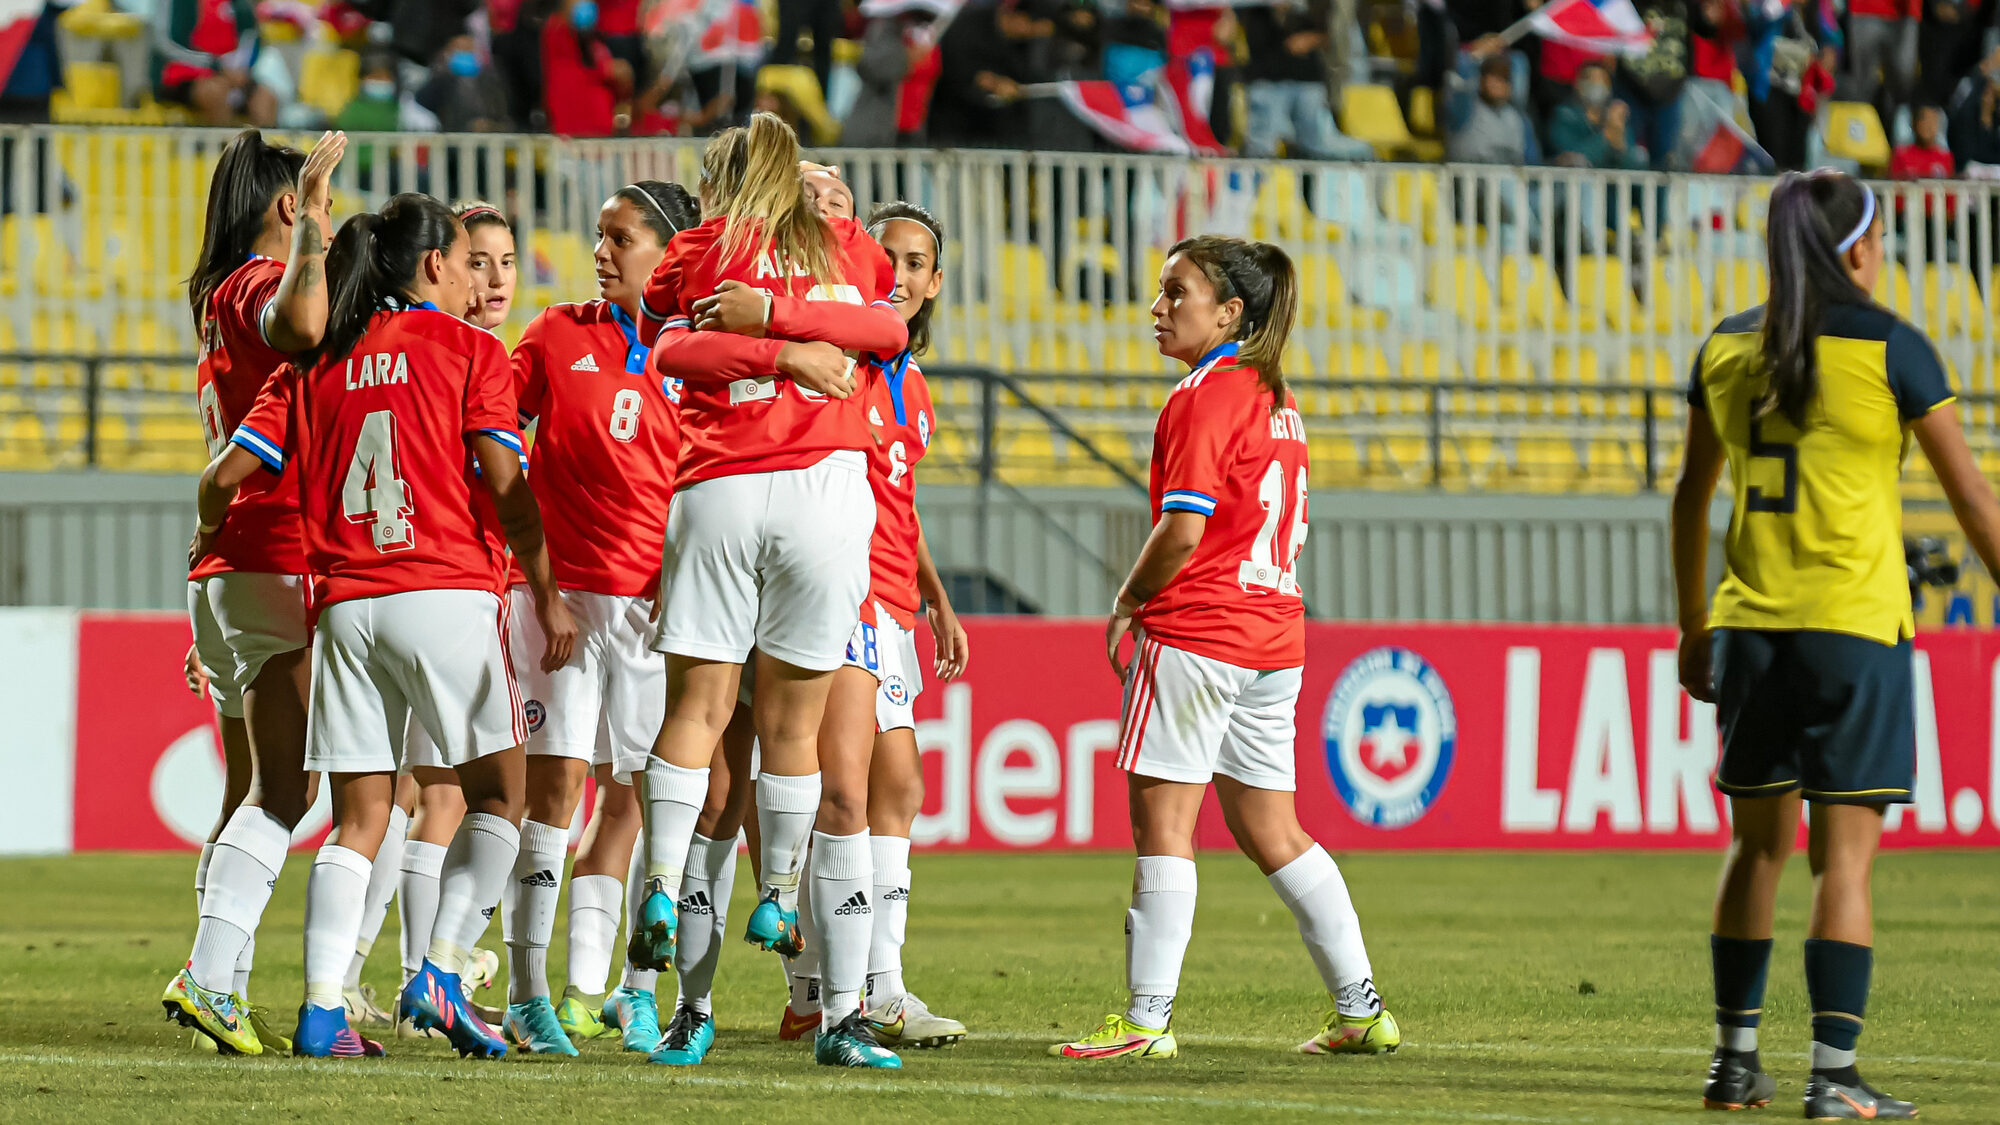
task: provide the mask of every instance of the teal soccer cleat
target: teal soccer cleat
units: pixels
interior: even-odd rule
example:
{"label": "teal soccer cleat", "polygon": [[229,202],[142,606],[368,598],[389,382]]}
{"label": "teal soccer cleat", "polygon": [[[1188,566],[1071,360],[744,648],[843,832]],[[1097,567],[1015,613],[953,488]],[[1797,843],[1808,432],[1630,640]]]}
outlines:
{"label": "teal soccer cleat", "polygon": [[796,959],[805,949],[796,909],[786,910],[779,905],[777,893],[774,889],[766,893],[750,917],[745,930],[745,941],[760,948],[777,952],[789,959]]}
{"label": "teal soccer cleat", "polygon": [[683,1003],[678,1009],[659,1046],[649,1057],[652,1063],[673,1066],[697,1066],[704,1061],[715,1040],[715,1030],[713,1017]]}
{"label": "teal soccer cleat", "polygon": [[535,997],[527,1002],[508,1006],[502,1021],[502,1032],[509,1042],[532,1054],[548,1054],[574,1057],[579,1053],[559,1021],[548,997]]}
{"label": "teal soccer cleat", "polygon": [[816,1037],[814,1051],[816,1061],[819,1065],[855,1068],[901,1069],[903,1063],[899,1056],[879,1044],[868,1021],[858,1011],[851,1013],[831,1029],[824,1030]]}
{"label": "teal soccer cleat", "polygon": [[628,942],[628,959],[638,968],[655,971],[670,970],[676,946],[677,910],[673,896],[667,893],[664,879],[648,879],[644,899]]}
{"label": "teal soccer cleat", "polygon": [[658,1019],[657,1000],[652,992],[620,986],[608,995],[601,1013],[602,1024],[607,1028],[620,1032],[625,1050],[651,1054],[660,1044],[662,1035]]}

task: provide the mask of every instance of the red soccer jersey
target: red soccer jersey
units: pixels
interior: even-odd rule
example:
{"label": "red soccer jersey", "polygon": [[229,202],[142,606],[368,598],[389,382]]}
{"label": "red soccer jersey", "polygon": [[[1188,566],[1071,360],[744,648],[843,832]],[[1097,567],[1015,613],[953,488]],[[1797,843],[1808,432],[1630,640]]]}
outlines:
{"label": "red soccer jersey", "polygon": [[878,377],[870,379],[861,397],[866,401],[868,423],[875,439],[870,458],[869,479],[877,504],[877,516],[870,547],[870,601],[885,607],[903,628],[913,628],[920,597],[917,586],[917,549],[919,525],[914,499],[914,466],[925,456],[934,428],[934,413],[926,382],[920,369],[905,355],[896,362],[878,365]]}
{"label": "red soccer jersey", "polygon": [[643,595],[657,588],[669,509],[680,452],[678,385],[665,386],[647,367],[648,349],[638,342],[635,324],[620,308],[603,300],[551,306],[531,322],[512,355],[521,424],[538,421],[529,461],[555,576],[562,588],[622,596]]}
{"label": "red soccer jersey", "polygon": [[[287,357],[264,340],[262,314],[275,298],[285,268],[282,262],[256,255],[223,280],[211,296],[200,328],[201,354],[198,363],[198,409],[211,458],[220,451],[251,409],[269,377],[287,362]],[[304,574],[306,566],[296,473],[280,472],[247,480],[229,507],[227,521],[210,554],[191,568],[191,580],[230,572]]]}
{"label": "red soccer jersey", "polygon": [[377,314],[349,356],[327,359],[302,376],[292,368],[271,383],[233,439],[275,469],[296,460],[317,605],[426,589],[501,589],[506,571],[504,540],[490,500],[485,500],[468,440],[484,433],[520,450],[512,370],[499,337],[426,304]]}
{"label": "red soccer jersey", "polygon": [[1149,492],[1156,514],[1182,510],[1208,516],[1203,535],[1189,562],[1165,588],[1142,606],[1134,621],[1150,635],[1174,647],[1247,669],[1270,670],[1301,666],[1304,660],[1304,609],[1294,567],[1307,533],[1307,450],[1303,422],[1292,400],[1276,414],[1255,370],[1238,364],[1233,344],[1209,355],[1171,394],[1156,426]]}
{"label": "red soccer jersey", "polygon": [[[894,286],[894,270],[884,250],[851,220],[833,220],[844,281],[829,293],[795,270],[781,267],[770,252],[753,255],[756,235],[725,264],[717,248],[724,224],[719,217],[675,236],[646,288],[641,334],[654,334],[654,363],[663,376],[685,380],[682,416],[684,432],[679,488],[717,477],[805,468],[840,450],[868,450],[872,445],[859,395],[837,401],[776,376],[776,356],[787,340],[828,342],[848,351],[895,356],[907,346],[907,326],[885,298]],[[732,279],[773,294],[771,320],[764,338],[690,330],[692,305]]]}

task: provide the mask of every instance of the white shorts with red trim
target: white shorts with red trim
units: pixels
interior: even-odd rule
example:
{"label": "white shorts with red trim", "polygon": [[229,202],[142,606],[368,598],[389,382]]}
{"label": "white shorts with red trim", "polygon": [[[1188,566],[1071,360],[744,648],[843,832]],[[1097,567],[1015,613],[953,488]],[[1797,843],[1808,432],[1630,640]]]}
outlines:
{"label": "white shorts with red trim", "polygon": [[1219,773],[1253,788],[1287,792],[1295,790],[1296,706],[1302,683],[1302,668],[1260,671],[1247,669],[1171,647],[1141,635],[1125,684],[1117,765],[1141,776],[1182,783],[1207,784]]}
{"label": "white shorts with red trim", "polygon": [[303,576],[268,573],[231,572],[189,582],[190,617],[197,653],[210,678],[210,695],[222,715],[241,718],[243,695],[271,657],[305,648],[310,643],[307,622],[307,581]]}
{"label": "white shorts with red trim", "polygon": [[876,725],[878,733],[903,728],[914,728],[913,705],[923,686],[913,630],[904,628],[879,602],[865,607],[847,646],[844,664],[869,672],[878,682],[876,702]]}
{"label": "white shorts with red trim", "polygon": [[630,774],[642,770],[663,722],[666,687],[665,658],[650,648],[656,631],[650,598],[564,590],[563,598],[579,630],[571,662],[551,673],[542,673],[539,662],[546,642],[527,586],[517,585],[511,591],[511,644],[524,700],[528,754],[565,757],[612,766],[618,779],[629,783]]}
{"label": "white shorts with red trim", "polygon": [[312,694],[309,712],[306,769],[331,772],[395,772],[412,718],[436,741],[436,765],[456,767],[526,741],[523,709],[508,650],[506,604],[496,593],[476,590],[424,590],[339,602],[322,611],[314,637]]}

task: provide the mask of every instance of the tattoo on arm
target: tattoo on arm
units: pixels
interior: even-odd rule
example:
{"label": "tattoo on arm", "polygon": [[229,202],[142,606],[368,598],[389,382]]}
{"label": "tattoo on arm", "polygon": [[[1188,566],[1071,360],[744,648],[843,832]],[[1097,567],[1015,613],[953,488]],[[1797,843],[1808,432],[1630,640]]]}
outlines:
{"label": "tattoo on arm", "polygon": [[324,240],[317,219],[307,216],[301,216],[299,236],[299,251],[302,255],[315,256],[323,254],[325,250]]}

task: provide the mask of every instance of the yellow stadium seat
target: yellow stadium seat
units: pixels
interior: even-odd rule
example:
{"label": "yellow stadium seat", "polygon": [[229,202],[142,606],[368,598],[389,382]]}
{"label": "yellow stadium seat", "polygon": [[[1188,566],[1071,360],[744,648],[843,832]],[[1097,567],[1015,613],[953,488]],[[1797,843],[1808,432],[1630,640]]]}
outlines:
{"label": "yellow stadium seat", "polygon": [[147,22],[140,16],[115,10],[111,0],[85,0],[59,15],[58,25],[64,32],[82,38],[111,39],[133,39],[143,35]]}
{"label": "yellow stadium seat", "polygon": [[122,100],[122,79],[119,67],[115,63],[74,61],[65,63],[63,69],[64,86],[73,109],[84,110],[114,109],[120,107]]}
{"label": "yellow stadium seat", "polygon": [[1972,273],[1962,264],[1943,266],[1932,264],[1925,267],[1922,278],[1922,295],[1925,312],[1925,330],[1932,335],[1954,337],[1962,333],[1978,341],[1987,337],[1988,314]]}
{"label": "yellow stadium seat", "polygon": [[1664,258],[1656,257],[1652,264],[1649,293],[1653,327],[1658,334],[1667,335],[1678,329],[1685,329],[1704,334],[1714,326],[1704,288],[1697,266],[1683,257],[1671,267]]}
{"label": "yellow stadium seat", "polygon": [[310,50],[302,56],[298,80],[298,93],[301,101],[319,109],[330,117],[337,115],[358,92],[360,75],[360,56],[352,50]]}
{"label": "yellow stadium seat", "polygon": [[1714,287],[1712,293],[1716,318],[1727,317],[1765,302],[1768,290],[1766,267],[1762,259],[1731,259],[1717,261],[1713,267]]}
{"label": "yellow stadium seat", "polygon": [[1499,306],[1503,320],[1559,331],[1568,329],[1571,315],[1569,303],[1555,277],[1547,259],[1539,255],[1509,254],[1500,261]]}
{"label": "yellow stadium seat", "polygon": [[816,74],[810,67],[801,65],[772,65],[762,65],[757,72],[756,88],[759,93],[769,92],[782,95],[791,101],[811,133],[810,142],[825,145],[837,144],[841,125],[829,112]]}
{"label": "yellow stadium seat", "polygon": [[1419,226],[1425,244],[1437,243],[1440,221],[1438,213],[1439,175],[1434,171],[1399,171],[1392,171],[1388,191],[1381,202],[1385,214],[1395,222]]}
{"label": "yellow stadium seat", "polygon": [[1515,331],[1518,323],[1511,317],[1496,310],[1491,286],[1479,261],[1471,255],[1459,254],[1447,259],[1440,258],[1433,263],[1427,299],[1435,306],[1450,309],[1460,320],[1473,325],[1480,330],[1496,329],[1503,332]]}
{"label": "yellow stadium seat", "polygon": [[1621,332],[1637,324],[1639,317],[1637,302],[1633,294],[1624,262],[1616,256],[1578,256],[1573,263],[1575,281],[1571,291],[1581,329],[1590,330],[1601,324]]}
{"label": "yellow stadium seat", "polygon": [[1052,276],[1047,258],[1039,245],[1004,242],[1000,244],[999,263],[1002,307],[1000,315],[1011,320],[1026,319],[1039,322],[1049,317],[1050,297],[1054,290]]}
{"label": "yellow stadium seat", "polygon": [[1411,88],[1407,124],[1410,132],[1417,137],[1437,137],[1438,133],[1435,115],[1435,91],[1429,86],[1420,84]]}
{"label": "yellow stadium seat", "polygon": [[1914,320],[1914,309],[1912,289],[1907,270],[1901,262],[1889,261],[1883,265],[1871,294],[1875,300],[1907,320]]}
{"label": "yellow stadium seat", "polygon": [[1892,154],[1889,140],[1874,106],[1865,102],[1836,102],[1829,104],[1824,135],[1827,154],[1836,158],[1854,160],[1865,168],[1879,168],[1888,166]]}
{"label": "yellow stadium seat", "polygon": [[1342,131],[1373,146],[1380,157],[1387,159],[1410,145],[1413,139],[1392,88],[1388,86],[1368,84],[1350,84],[1342,88],[1339,122]]}
{"label": "yellow stadium seat", "polygon": [[1358,307],[1352,303],[1336,258],[1330,254],[1308,251],[1298,255],[1295,260],[1301,291],[1301,307],[1300,324],[1304,326],[1323,325],[1338,328],[1350,325],[1384,327],[1389,319],[1386,310]]}
{"label": "yellow stadium seat", "polygon": [[1758,179],[1745,184],[1739,197],[1735,215],[1737,229],[1742,232],[1753,234],[1760,238],[1765,234],[1769,199],[1772,188],[1771,181]]}

